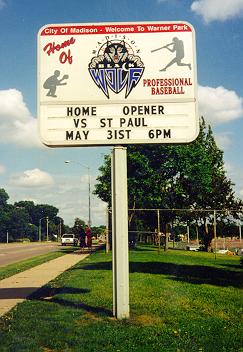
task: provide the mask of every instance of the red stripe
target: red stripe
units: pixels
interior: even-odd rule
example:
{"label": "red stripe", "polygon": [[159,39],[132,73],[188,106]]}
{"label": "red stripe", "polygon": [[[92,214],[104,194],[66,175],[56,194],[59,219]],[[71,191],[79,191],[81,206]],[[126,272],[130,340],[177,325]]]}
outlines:
{"label": "red stripe", "polygon": [[42,36],[65,35],[84,35],[101,34],[105,35],[118,34],[149,33],[154,33],[179,32],[191,32],[192,30],[191,25],[184,23],[145,23],[137,24],[121,24],[91,25],[65,25],[67,26],[58,25],[48,26],[43,29],[40,35]]}

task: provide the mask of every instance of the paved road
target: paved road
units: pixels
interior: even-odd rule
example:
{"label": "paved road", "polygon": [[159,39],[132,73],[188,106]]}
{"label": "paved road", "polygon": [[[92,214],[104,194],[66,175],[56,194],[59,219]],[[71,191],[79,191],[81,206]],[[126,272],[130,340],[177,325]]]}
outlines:
{"label": "paved road", "polygon": [[9,244],[0,244],[0,267],[2,267],[12,263],[20,261],[34,257],[43,254],[61,249],[61,246],[55,243],[27,243],[19,244],[11,243]]}

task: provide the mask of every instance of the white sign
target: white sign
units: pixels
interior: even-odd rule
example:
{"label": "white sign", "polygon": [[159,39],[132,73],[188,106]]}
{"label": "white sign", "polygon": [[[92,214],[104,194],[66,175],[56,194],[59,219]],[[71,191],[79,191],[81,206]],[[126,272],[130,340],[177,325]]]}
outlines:
{"label": "white sign", "polygon": [[186,22],[142,23],[69,24],[47,25],[40,29],[38,36],[38,111],[40,135],[43,143],[49,146],[77,146],[158,143],[185,143],[193,141],[198,136],[197,87],[195,49],[195,34],[192,26]]}

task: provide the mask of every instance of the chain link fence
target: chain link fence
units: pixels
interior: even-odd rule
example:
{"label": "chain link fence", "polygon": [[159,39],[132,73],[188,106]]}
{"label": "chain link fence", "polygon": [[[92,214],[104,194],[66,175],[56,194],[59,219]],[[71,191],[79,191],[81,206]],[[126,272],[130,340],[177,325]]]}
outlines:
{"label": "chain link fence", "polygon": [[[165,250],[169,248],[193,250],[207,250],[215,252],[239,251],[243,248],[242,237],[242,231],[243,211],[231,209],[137,209],[129,209],[128,218],[129,231],[128,235],[129,239],[129,247],[134,248],[137,243],[146,243],[158,246],[159,251],[162,247]],[[107,239],[110,247],[112,245],[112,209],[109,209],[107,216]]]}

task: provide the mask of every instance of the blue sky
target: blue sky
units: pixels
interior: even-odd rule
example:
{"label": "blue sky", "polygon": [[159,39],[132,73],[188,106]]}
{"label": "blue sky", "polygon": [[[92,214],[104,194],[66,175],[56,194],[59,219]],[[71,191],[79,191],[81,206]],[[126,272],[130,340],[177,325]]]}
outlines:
{"label": "blue sky", "polygon": [[[36,1],[30,0],[0,0],[0,127],[0,187],[5,189],[10,197],[9,202],[24,200],[32,200],[36,203],[47,203],[57,206],[66,223],[72,225],[75,217],[80,217],[87,220],[88,212],[88,181],[87,168],[81,165],[89,166],[91,171],[91,184],[93,189],[99,166],[103,163],[103,155],[112,149],[106,147],[64,148],[52,149],[41,145],[36,126],[37,108],[36,104],[37,64],[37,32],[45,24],[66,23],[128,22],[143,21],[188,21],[194,26],[196,34],[199,94],[199,111],[212,126],[218,144],[224,151],[225,166],[229,176],[235,184],[236,196],[243,198],[243,142],[242,138],[243,124],[243,0],[119,0],[101,0],[97,1],[69,0]],[[105,224],[105,204],[93,196],[91,200],[93,225]],[[65,164],[65,160],[73,160],[73,163]]]}

